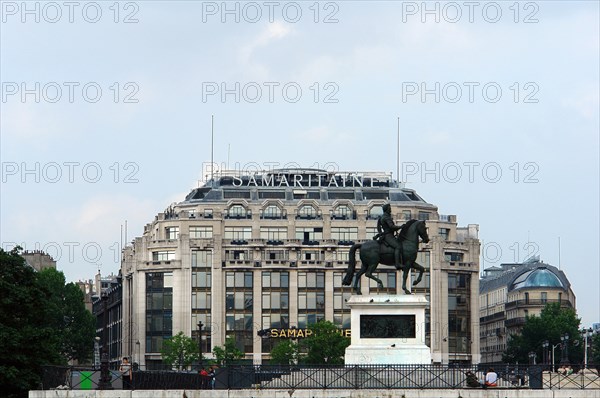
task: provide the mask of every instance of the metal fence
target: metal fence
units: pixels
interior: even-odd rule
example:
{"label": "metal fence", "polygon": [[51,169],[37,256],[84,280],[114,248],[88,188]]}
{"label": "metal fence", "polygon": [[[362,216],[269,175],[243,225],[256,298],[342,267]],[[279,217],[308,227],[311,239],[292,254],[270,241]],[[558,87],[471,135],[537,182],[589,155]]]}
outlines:
{"label": "metal fence", "polygon": [[[469,386],[467,382],[467,373],[471,371],[479,382],[483,381],[489,365],[456,366],[440,365],[370,365],[348,366],[310,366],[304,365],[292,366],[270,365],[234,365],[215,369],[215,378],[200,376],[197,369],[182,371],[158,370],[137,370],[132,373],[131,388],[137,390],[202,389],[346,389],[445,389],[478,388]],[[532,365],[494,364],[493,369],[498,375],[497,389],[600,389],[599,366],[590,366],[586,369],[574,367],[562,372],[552,371],[542,365]],[[98,389],[100,371],[73,367],[49,367],[44,367],[43,389],[65,388],[70,389]],[[119,372],[111,370],[113,389],[122,389],[122,378]]]}

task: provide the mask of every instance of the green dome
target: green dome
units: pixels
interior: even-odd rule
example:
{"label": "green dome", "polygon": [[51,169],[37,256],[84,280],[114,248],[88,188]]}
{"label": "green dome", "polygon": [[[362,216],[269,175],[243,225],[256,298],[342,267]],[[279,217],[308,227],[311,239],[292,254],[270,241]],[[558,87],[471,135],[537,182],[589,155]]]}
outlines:
{"label": "green dome", "polygon": [[564,288],[563,284],[558,277],[558,276],[546,268],[539,268],[525,272],[515,279],[513,283],[513,289],[543,287],[549,287]]}

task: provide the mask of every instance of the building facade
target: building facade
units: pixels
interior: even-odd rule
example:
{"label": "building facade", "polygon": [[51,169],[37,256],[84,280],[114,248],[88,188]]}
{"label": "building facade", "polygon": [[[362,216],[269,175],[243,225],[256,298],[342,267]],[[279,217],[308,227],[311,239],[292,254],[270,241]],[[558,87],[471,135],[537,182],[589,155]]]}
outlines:
{"label": "building facade", "polygon": [[[144,227],[143,235],[134,239],[122,252],[123,319],[123,354],[139,358],[140,364],[149,368],[161,366],[162,341],[181,331],[198,340],[199,321],[203,326],[201,334],[202,351],[209,354],[214,346],[223,346],[226,336],[233,336],[239,348],[255,363],[267,363],[272,347],[283,338],[302,338],[308,331],[307,326],[322,319],[330,320],[343,329],[350,328],[350,310],[345,303],[352,291],[341,283],[348,266],[349,250],[352,244],[372,239],[383,204],[389,201],[397,225],[411,219],[427,220],[430,242],[422,245],[417,261],[427,269],[422,281],[411,290],[425,295],[430,302],[423,327],[435,363],[462,362],[479,362],[478,294],[479,290],[479,253],[478,226],[457,227],[456,216],[440,215],[436,206],[426,202],[414,191],[403,187],[385,173],[335,173],[311,169],[288,169],[265,172],[220,172],[202,187],[193,189],[184,201],[172,205]],[[391,267],[380,266],[377,274],[384,284],[383,290],[363,277],[363,294],[392,293],[401,294],[401,275]]]}
{"label": "building facade", "polygon": [[56,261],[48,254],[42,251],[38,250],[31,251],[22,251],[21,256],[25,259],[26,263],[37,271],[40,271],[46,268],[52,268],[56,269]]}
{"label": "building facade", "polygon": [[483,363],[496,363],[502,361],[502,355],[506,348],[511,335],[516,335],[520,333],[527,316],[540,315],[543,308],[549,303],[560,303],[561,307],[576,308],[576,297],[564,272],[551,265],[541,262],[537,256],[523,263],[512,263],[486,269],[480,283],[480,333],[481,359]]}

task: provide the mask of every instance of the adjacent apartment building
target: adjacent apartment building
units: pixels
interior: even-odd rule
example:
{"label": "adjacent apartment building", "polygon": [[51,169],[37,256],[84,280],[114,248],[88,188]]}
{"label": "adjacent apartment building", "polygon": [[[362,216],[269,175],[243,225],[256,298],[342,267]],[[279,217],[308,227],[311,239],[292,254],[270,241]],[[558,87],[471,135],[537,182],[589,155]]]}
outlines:
{"label": "adjacent apartment building", "polygon": [[576,297],[564,272],[553,266],[540,261],[539,257],[534,257],[522,263],[511,263],[486,269],[480,283],[480,335],[481,359],[482,363],[496,363],[502,361],[502,354],[506,349],[509,336],[519,334],[527,316],[539,315],[547,303],[560,303],[562,307],[576,308]]}
{"label": "adjacent apartment building", "polygon": [[[271,349],[283,338],[303,338],[309,325],[323,319],[331,321],[343,329],[350,328],[350,311],[345,302],[353,292],[341,283],[348,265],[348,255],[351,244],[372,239],[383,203],[391,203],[393,217],[398,225],[410,219],[426,220],[431,241],[421,245],[418,262],[428,269],[422,281],[411,290],[427,296],[430,303],[423,328],[435,363],[480,363],[478,311],[480,245],[477,225],[458,227],[456,215],[439,215],[437,206],[427,202],[413,190],[405,188],[386,173],[360,172],[330,172],[314,169],[286,169],[260,172],[218,172],[204,186],[192,190],[183,201],[172,205],[144,227],[143,233],[124,248],[122,255],[122,355],[131,356],[148,369],[160,366],[162,342],[180,331],[201,341],[202,351],[209,354],[214,346],[223,346],[226,336],[233,336],[238,346],[252,363],[268,363]],[[391,267],[382,266],[377,270],[385,288],[379,289],[367,279],[362,280],[363,294],[393,293],[401,294],[401,276]]]}

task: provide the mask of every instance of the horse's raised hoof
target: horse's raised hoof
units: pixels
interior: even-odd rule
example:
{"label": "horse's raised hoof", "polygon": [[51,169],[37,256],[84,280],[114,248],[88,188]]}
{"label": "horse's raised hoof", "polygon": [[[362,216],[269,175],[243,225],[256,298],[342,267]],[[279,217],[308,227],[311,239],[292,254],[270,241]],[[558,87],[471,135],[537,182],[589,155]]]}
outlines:
{"label": "horse's raised hoof", "polygon": [[381,289],[384,287],[382,283],[380,281],[378,284],[378,288]]}

